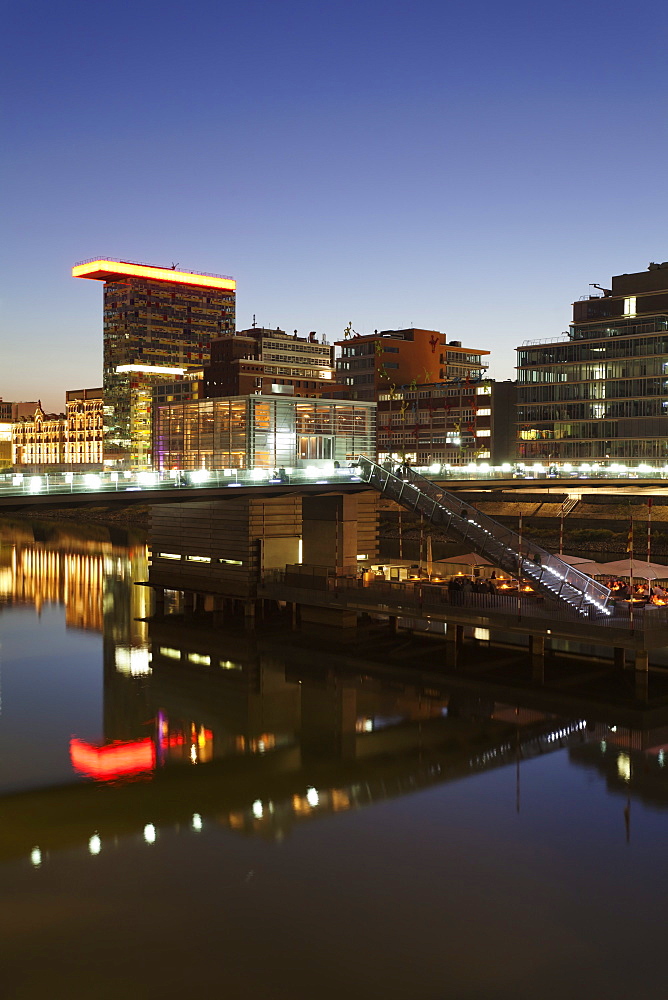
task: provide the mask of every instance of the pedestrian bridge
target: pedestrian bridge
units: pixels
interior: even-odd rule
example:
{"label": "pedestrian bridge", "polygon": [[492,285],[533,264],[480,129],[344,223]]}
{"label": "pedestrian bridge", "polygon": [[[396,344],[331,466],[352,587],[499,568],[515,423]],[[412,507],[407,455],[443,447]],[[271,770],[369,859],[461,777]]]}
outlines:
{"label": "pedestrian bridge", "polygon": [[[229,490],[254,495],[277,495],[296,492],[319,493],[324,485],[342,492],[352,492],[378,484],[362,482],[359,467],[337,468],[331,463],[325,466],[277,470],[259,469],[247,470],[227,469],[214,471],[200,470],[189,472],[100,472],[0,473],[0,510],[24,509],[50,505],[65,506],[149,504],[209,500],[214,496],[230,495]],[[543,474],[518,478],[507,470],[468,466],[447,468],[420,477],[422,482],[445,483],[450,493],[470,490],[521,491],[547,490],[556,494],[586,490],[643,493],[648,490],[666,492],[665,473],[657,470],[636,478],[632,486],[618,475],[603,476],[597,471],[583,484],[584,475],[545,478]]]}
{"label": "pedestrian bridge", "polygon": [[9,474],[0,475],[0,510],[25,509],[54,506],[120,505],[207,501],[223,496],[242,495],[277,495],[289,493],[321,493],[325,491],[353,492],[369,488],[361,479],[358,467],[336,468],[308,467],[304,469],[274,470],[260,469],[180,472],[176,473],[132,472],[91,473]]}
{"label": "pedestrian bridge", "polygon": [[35,508],[45,504],[63,506],[114,502],[150,504],[207,500],[235,493],[274,495],[293,493],[352,492],[371,487],[407,509],[419,514],[448,534],[455,536],[510,575],[530,579],[536,590],[554,604],[565,606],[579,614],[588,614],[591,608],[606,615],[610,591],[606,587],[477,509],[439,483],[430,480],[406,466],[390,470],[360,455],[348,468],[329,466],[271,470],[263,469],[152,473],[59,473],[47,475],[5,475],[0,480],[0,509]]}

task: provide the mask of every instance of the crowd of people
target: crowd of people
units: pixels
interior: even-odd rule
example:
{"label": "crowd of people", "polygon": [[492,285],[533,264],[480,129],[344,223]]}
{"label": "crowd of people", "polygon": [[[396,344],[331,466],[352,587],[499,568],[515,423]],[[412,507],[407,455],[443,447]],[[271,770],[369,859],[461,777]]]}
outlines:
{"label": "crowd of people", "polygon": [[450,578],[447,582],[447,588],[450,594],[469,594],[473,593],[486,594],[496,594],[501,585],[505,591],[510,589],[507,581],[501,580],[497,580],[495,572],[489,578],[483,577],[472,577],[464,575],[457,575]]}
{"label": "crowd of people", "polygon": [[614,599],[621,600],[639,600],[648,603],[663,603],[668,597],[668,591],[663,587],[657,583],[639,582],[633,586],[627,581],[620,579],[612,579],[607,582],[607,585],[611,591]]}

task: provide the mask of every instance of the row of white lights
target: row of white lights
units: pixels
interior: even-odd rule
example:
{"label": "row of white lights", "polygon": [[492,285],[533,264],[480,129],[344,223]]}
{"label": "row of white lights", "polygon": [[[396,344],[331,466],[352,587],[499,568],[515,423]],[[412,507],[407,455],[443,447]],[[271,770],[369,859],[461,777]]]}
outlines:
{"label": "row of white lights", "polygon": [[[143,829],[143,838],[146,844],[151,845],[155,844],[157,839],[157,831],[154,824],[148,822]],[[88,844],[89,853],[93,856],[100,855],[102,848],[102,840],[96,831],[89,839]],[[44,858],[42,850],[37,846],[30,851],[30,863],[37,868],[42,865]],[[306,799],[311,808],[316,808],[319,803],[319,794],[316,788],[309,786],[306,793]],[[263,818],[265,807],[261,800],[254,800],[251,809],[254,819],[259,820]],[[203,820],[201,814],[193,813],[191,820],[191,829],[196,832],[201,832],[203,828]],[[273,813],[273,804],[269,803],[269,811]]]}
{"label": "row of white lights", "polygon": [[[541,463],[526,464],[522,463],[504,463],[500,466],[471,462],[464,466],[436,463],[426,466],[413,466],[416,470],[427,471],[433,476],[443,472],[488,474],[518,471],[541,474],[555,468],[558,472],[583,474],[593,472],[633,475],[640,473],[645,475],[668,474],[668,464],[657,468],[644,463],[634,467],[618,463],[606,465],[598,463],[582,463],[578,466],[570,463],[545,465]],[[227,479],[249,479],[255,482],[275,480],[275,470],[266,468],[255,468],[248,470],[222,469],[217,474],[205,469],[189,471],[171,470],[168,477],[175,481],[186,475],[190,485],[202,485],[218,474]],[[159,473],[148,471],[136,472],[110,472],[107,479],[101,474],[94,473],[76,474],[78,481],[91,490],[101,489],[110,483],[116,485],[120,481],[133,482],[146,487],[159,485],[162,480]],[[332,475],[349,477],[358,473],[358,468],[336,468],[333,463],[324,463],[320,466],[309,466],[303,469],[284,468],[283,472],[290,477],[296,473],[310,479]],[[48,474],[27,476],[22,473],[14,473],[11,484],[15,488],[26,484],[30,493],[40,493],[48,482]],[[70,486],[75,482],[75,473],[69,472],[64,474],[64,482]]]}
{"label": "row of white lights", "polygon": [[436,463],[422,467],[414,466],[414,468],[426,469],[432,474],[436,474],[444,470],[455,472],[472,471],[486,473],[521,471],[546,472],[553,468],[559,472],[575,472],[579,473],[598,472],[655,474],[660,473],[668,474],[668,464],[661,466],[653,466],[643,463],[636,466],[630,466],[620,463],[603,464],[599,463],[582,463],[578,466],[571,463],[551,463],[547,465],[540,463],[529,464],[525,463],[504,463],[499,466],[493,466],[488,463],[479,463],[471,462],[464,466]]}
{"label": "row of white lights", "polygon": [[[88,839],[88,848],[89,852],[92,856],[96,856],[100,854],[102,849],[102,841],[97,831]],[[143,838],[146,844],[151,845],[155,844],[157,837],[157,830],[154,824],[148,822],[143,829]],[[30,851],[30,862],[35,867],[39,867],[43,864],[44,856],[42,850],[37,846]],[[203,828],[203,823],[202,816],[198,813],[193,813],[191,820],[191,829],[196,832],[201,832]]]}
{"label": "row of white lights", "polygon": [[[146,487],[159,485],[162,481],[159,473],[147,471],[135,473],[127,472],[122,473],[111,472],[107,481],[101,474],[87,473],[79,476],[79,481],[89,490],[104,489],[109,483],[116,484],[120,481],[133,482]],[[358,468],[335,468],[333,463],[324,463],[321,467],[311,466],[297,470],[288,467],[282,470],[288,477],[296,473],[308,479],[318,479],[318,477],[335,475],[349,478],[358,472]],[[239,477],[256,482],[265,481],[275,481],[275,469],[255,468],[250,470],[222,469],[219,473],[225,478]],[[40,493],[45,487],[45,479],[48,487],[48,476],[26,476],[22,473],[13,474],[11,486],[16,487],[27,485],[29,493]],[[201,485],[210,481],[215,474],[206,469],[190,471],[171,470],[168,477],[173,480],[179,480],[181,476],[187,476],[190,485]],[[69,472],[64,475],[64,482],[70,486],[74,483],[74,473]],[[235,482],[228,485],[242,485]]]}

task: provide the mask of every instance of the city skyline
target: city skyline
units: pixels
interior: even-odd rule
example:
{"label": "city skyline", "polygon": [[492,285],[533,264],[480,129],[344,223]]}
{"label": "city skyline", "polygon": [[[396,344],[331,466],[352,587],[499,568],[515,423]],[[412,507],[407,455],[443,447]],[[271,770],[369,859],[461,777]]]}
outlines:
{"label": "city skyline", "polygon": [[63,410],[65,390],[100,384],[102,368],[101,290],[70,278],[73,263],[97,255],[233,275],[238,284],[237,328],[259,325],[340,339],[348,322],[361,334],[416,325],[491,351],[491,377],[514,378],[515,348],[526,339],[556,336],[569,325],[571,303],[614,274],[639,271],[665,258],[662,154],[668,142],[658,123],[666,98],[661,44],[668,14],[652,5],[567,4],[548,11],[520,1],[499,8],[492,3],[323,5],[250,3],[241,9],[199,1],[184,14],[174,3],[143,3],[126,22],[71,3],[56,10],[39,0],[7,12],[6,133],[12,153],[6,172],[0,397],[41,400],[47,410]]}

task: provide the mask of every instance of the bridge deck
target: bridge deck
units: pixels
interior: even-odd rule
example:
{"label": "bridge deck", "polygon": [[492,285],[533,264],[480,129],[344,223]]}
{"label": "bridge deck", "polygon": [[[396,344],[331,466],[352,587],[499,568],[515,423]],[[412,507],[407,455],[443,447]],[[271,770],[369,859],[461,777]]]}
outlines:
{"label": "bridge deck", "polygon": [[[296,491],[316,492],[324,485],[343,493],[369,488],[352,469],[338,469],[331,472],[311,468],[291,470],[276,478],[271,470],[223,470],[206,473],[208,478],[200,479],[201,473],[187,473],[179,480],[169,473],[102,473],[0,474],[0,509],[11,510],[37,508],[45,505],[80,506],[100,504],[140,504],[210,501],[212,493],[221,498],[240,492],[253,495],[280,495]],[[574,491],[594,490],[656,495],[667,491],[666,475],[646,476],[631,483],[618,477],[600,478],[564,477],[532,480],[515,478],[504,475],[452,470],[447,477],[426,477],[453,492],[489,490],[500,491],[550,491],[556,496]]]}

